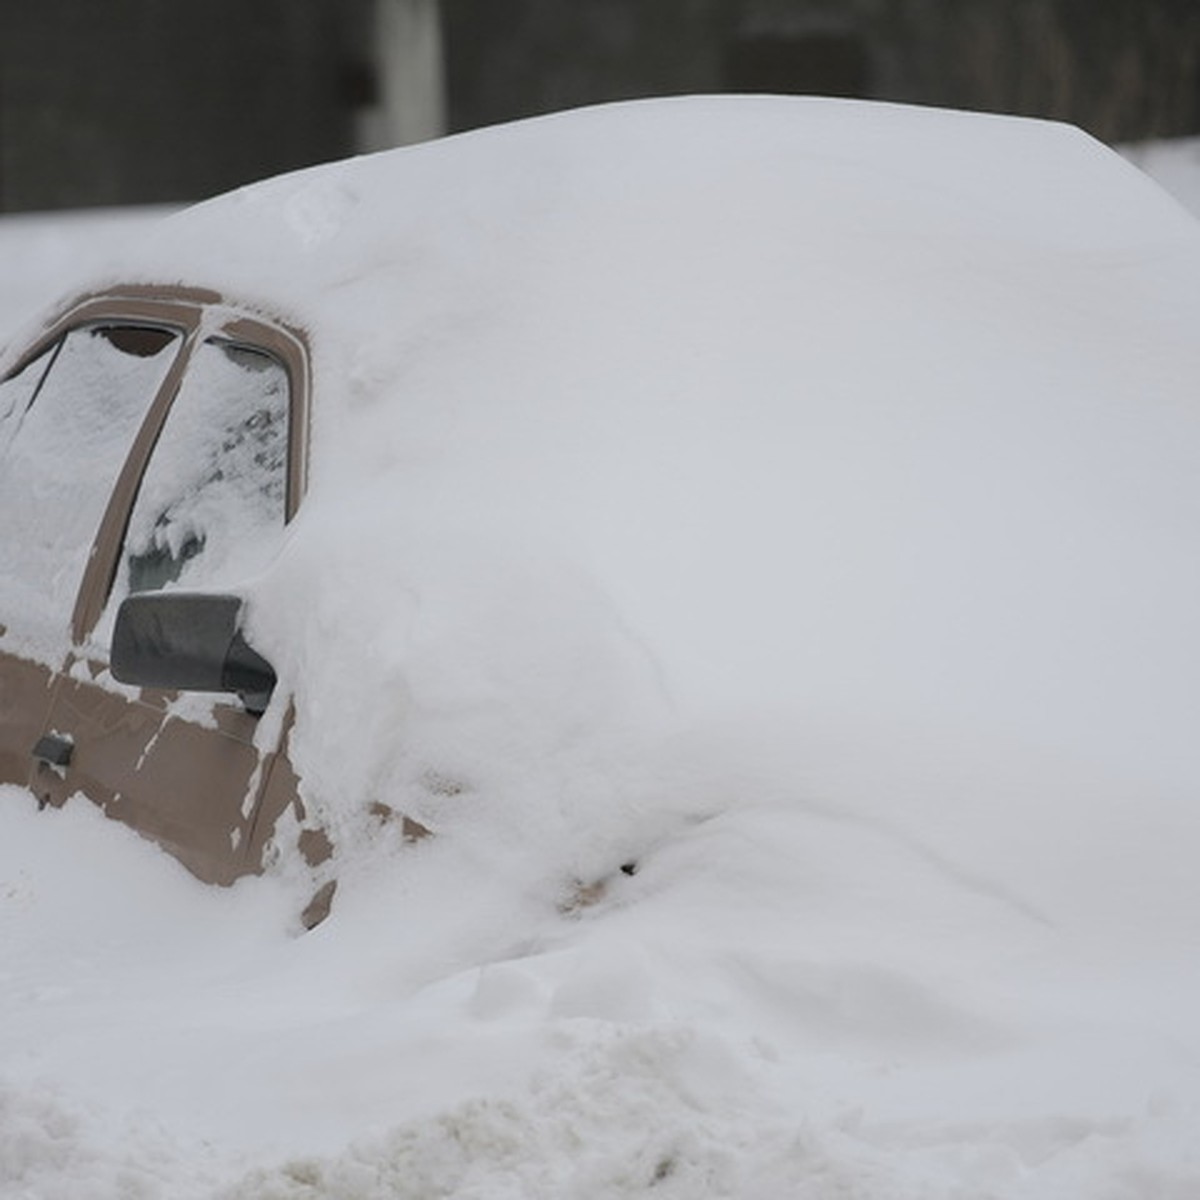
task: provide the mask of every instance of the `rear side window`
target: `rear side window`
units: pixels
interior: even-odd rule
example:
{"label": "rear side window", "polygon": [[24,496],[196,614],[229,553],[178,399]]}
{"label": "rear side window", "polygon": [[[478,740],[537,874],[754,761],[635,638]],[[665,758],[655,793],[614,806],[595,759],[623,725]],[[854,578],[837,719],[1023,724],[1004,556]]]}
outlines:
{"label": "rear side window", "polygon": [[288,461],[289,379],[279,359],[259,348],[212,338],[197,348],[151,455],[129,521],[109,608],[129,593],[175,585],[193,589],[211,589],[238,583],[262,570],[277,549],[285,521]]}
{"label": "rear side window", "polygon": [[94,324],[73,328],[17,375],[0,384],[0,594],[0,620],[16,638],[29,642],[33,657],[45,657],[66,640],[79,585],[109,496],[139,427],[173,363],[183,338],[177,330],[128,324]]}

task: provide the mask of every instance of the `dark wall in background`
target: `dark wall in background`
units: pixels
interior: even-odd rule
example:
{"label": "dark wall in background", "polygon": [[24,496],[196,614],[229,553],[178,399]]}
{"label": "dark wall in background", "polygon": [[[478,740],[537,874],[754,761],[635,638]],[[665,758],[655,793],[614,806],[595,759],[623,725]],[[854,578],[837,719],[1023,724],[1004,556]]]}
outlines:
{"label": "dark wall in background", "polygon": [[721,32],[729,0],[441,0],[447,73],[450,128],[458,130],[589,103],[654,95],[719,90],[724,46]]}
{"label": "dark wall in background", "polygon": [[[1071,121],[1110,143],[1200,133],[1200,0],[441,0],[448,125],[457,130],[599,101],[688,92],[755,91],[845,95],[1043,116]],[[0,210],[194,200],[263,176],[354,152],[358,119],[377,91],[372,40],[374,0],[0,0]]]}
{"label": "dark wall in background", "polygon": [[1200,133],[1200,0],[570,0],[443,0],[451,125],[456,129],[601,100],[686,91],[750,91],[855,96],[1049,117],[1077,124],[1109,142]]}
{"label": "dark wall in background", "polygon": [[929,11],[921,38],[907,34],[901,43],[892,42],[891,54],[902,52],[905,61],[896,85],[897,97],[947,105],[1054,118],[1077,124],[1107,142],[1116,143],[1200,133],[1200,4],[1195,0],[958,0],[940,5],[931,0],[906,0],[898,7],[919,16]]}
{"label": "dark wall in background", "polygon": [[260,177],[348,153],[352,147],[351,120],[359,82],[354,64],[362,60],[365,4],[295,0],[0,0],[0,208],[12,210],[198,199]]}

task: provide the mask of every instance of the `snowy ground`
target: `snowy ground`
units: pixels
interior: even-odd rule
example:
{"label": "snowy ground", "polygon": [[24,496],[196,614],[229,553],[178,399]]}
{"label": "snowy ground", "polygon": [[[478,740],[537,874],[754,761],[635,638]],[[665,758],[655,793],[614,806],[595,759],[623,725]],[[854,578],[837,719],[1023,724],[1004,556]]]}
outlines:
{"label": "snowy ground", "polygon": [[[343,880],[335,915],[310,935],[296,934],[305,881],[283,875],[212,890],[83,802],[42,814],[21,789],[0,788],[0,1198],[381,1200],[385,1197],[687,1198],[917,1200],[1191,1200],[1200,1194],[1200,886],[1195,795],[1164,788],[1147,801],[1118,776],[1024,747],[1008,756],[992,730],[930,740],[898,714],[888,730],[870,730],[868,760],[836,721],[814,715],[796,752],[806,786],[802,798],[777,786],[797,770],[698,736],[665,749],[655,782],[665,801],[616,813],[580,834],[565,798],[558,826],[531,831],[487,824],[478,834],[399,848],[385,832]],[[90,267],[139,230],[145,213],[0,221],[0,338],[58,290],[74,267]],[[1200,206],[1194,144],[1138,160]],[[925,779],[925,791],[897,794],[894,780]]]}
{"label": "snowy ground", "polygon": [[1200,218],[1200,137],[1122,147],[1122,153],[1149,175],[1193,213]]}
{"label": "snowy ground", "polygon": [[[84,805],[41,815],[16,791],[7,795],[1,860],[5,1014],[0,1046],[0,1195],[48,1200],[72,1197],[699,1197],[1193,1197],[1200,1187],[1194,962],[1176,961],[1176,930],[1123,936],[1117,962],[1097,921],[1066,927],[878,830],[766,803],[677,830],[591,908],[571,913],[541,878],[518,882],[431,846],[401,883],[391,871],[357,883],[335,919],[312,937],[288,936],[292,897],[280,883],[253,880],[230,893],[207,890]],[[957,938],[964,906],[978,936],[951,973],[938,931]],[[862,919],[858,933],[842,923],[849,899]],[[903,909],[882,914],[881,896]]]}

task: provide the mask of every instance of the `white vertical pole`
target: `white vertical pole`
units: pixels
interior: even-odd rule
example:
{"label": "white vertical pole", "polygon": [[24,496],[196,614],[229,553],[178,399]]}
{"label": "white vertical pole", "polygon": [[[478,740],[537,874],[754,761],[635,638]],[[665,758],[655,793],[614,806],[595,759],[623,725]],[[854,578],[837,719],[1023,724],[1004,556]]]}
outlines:
{"label": "white vertical pole", "polygon": [[429,140],[445,133],[444,69],[439,0],[374,0],[374,50],[378,84],[378,105],[363,115],[359,135],[361,150],[372,151]]}

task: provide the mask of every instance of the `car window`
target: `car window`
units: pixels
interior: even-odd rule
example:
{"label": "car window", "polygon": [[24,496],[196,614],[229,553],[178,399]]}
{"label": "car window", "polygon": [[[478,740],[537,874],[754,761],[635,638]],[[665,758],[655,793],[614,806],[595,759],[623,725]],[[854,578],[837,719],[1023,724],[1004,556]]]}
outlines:
{"label": "car window", "polygon": [[197,348],[143,476],[127,529],[109,611],[127,594],[177,585],[199,590],[235,584],[262,569],[277,546],[284,526],[287,485],[289,391],[287,372],[277,358],[261,349],[212,338]]}
{"label": "car window", "polygon": [[16,374],[0,383],[0,457],[4,453],[32,404],[42,381],[58,347],[56,345],[45,351]]}
{"label": "car window", "polygon": [[77,592],[93,541],[115,481],[137,431],[174,360],[183,338],[177,330],[119,324],[95,324],[74,328],[17,375],[0,384],[0,514],[0,620],[7,628],[6,637],[28,640],[33,657],[45,657],[32,648],[36,642],[48,655],[64,645]]}

